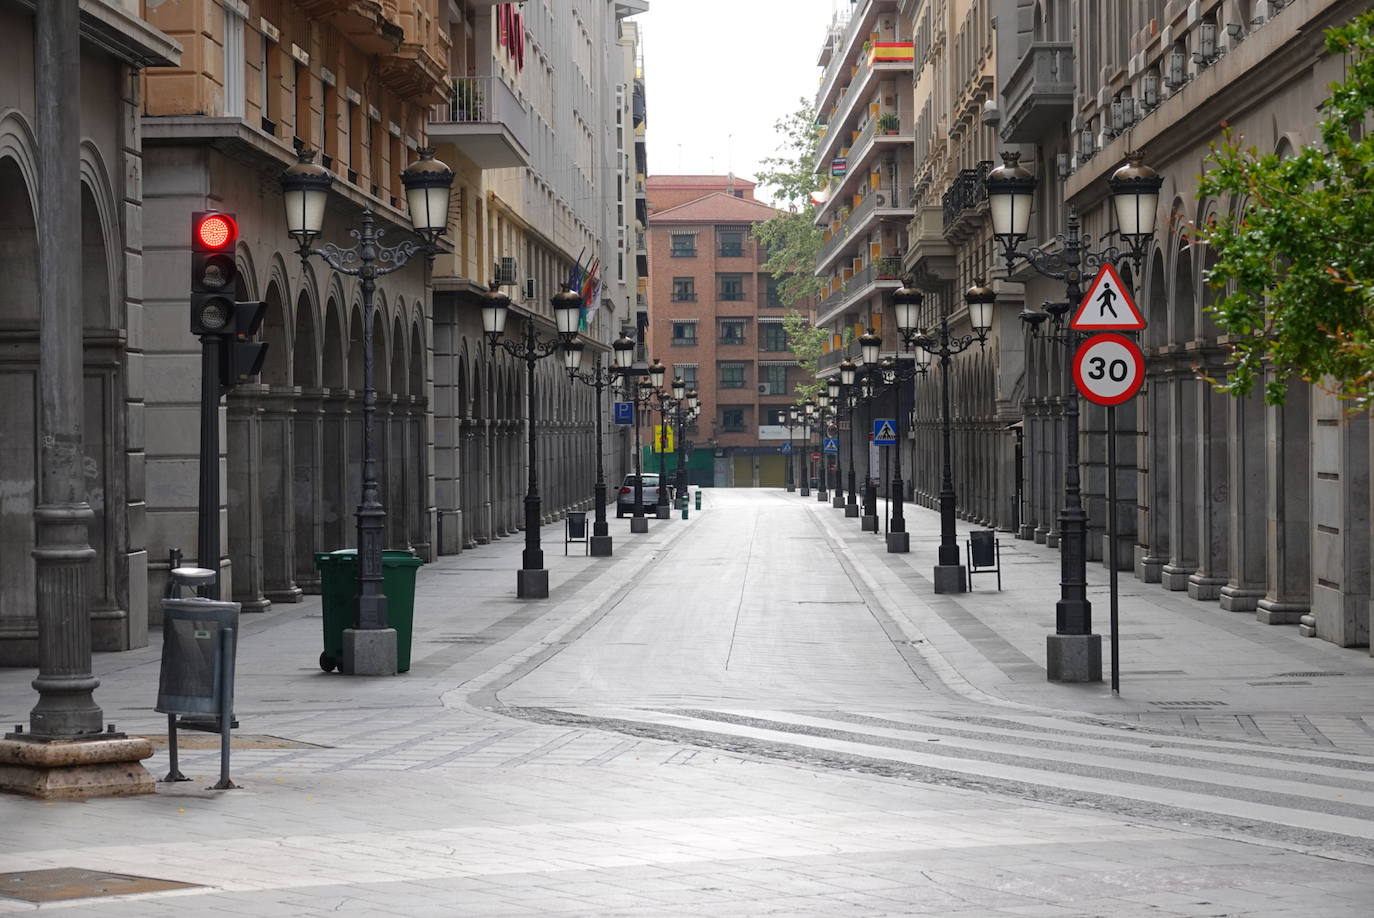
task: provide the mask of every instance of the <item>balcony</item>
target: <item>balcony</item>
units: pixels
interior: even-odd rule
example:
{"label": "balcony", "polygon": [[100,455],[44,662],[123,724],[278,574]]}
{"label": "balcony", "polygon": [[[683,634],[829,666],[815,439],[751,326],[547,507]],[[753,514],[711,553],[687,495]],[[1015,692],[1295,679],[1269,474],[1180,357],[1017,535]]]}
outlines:
{"label": "balcony", "polygon": [[1031,45],[1004,87],[1006,109],[1002,139],[1011,142],[1036,142],[1048,135],[1062,133],[1064,123],[1072,117],[1074,87],[1072,45],[1065,42],[1036,42]]}
{"label": "balcony", "polygon": [[820,250],[817,263],[819,272],[827,270],[834,258],[848,248],[855,238],[861,235],[875,219],[887,217],[910,218],[914,209],[904,204],[895,188],[880,185],[878,188],[870,188],[851,213],[829,239],[824,242]]}
{"label": "balcony", "polygon": [[884,257],[869,265],[849,279],[837,290],[828,296],[816,309],[817,324],[826,325],[837,315],[851,304],[857,302],[878,289],[896,289],[901,283],[900,277],[902,268],[900,257]]}
{"label": "balcony", "polygon": [[671,296],[671,302],[696,302],[698,298],[696,292],[692,291],[674,291]]}
{"label": "balcony", "polygon": [[733,244],[723,243],[718,246],[717,253],[718,257],[744,257],[744,248],[742,244]]}
{"label": "balcony", "polygon": [[481,169],[531,166],[529,114],[524,104],[503,80],[496,76],[454,77],[448,84],[448,100],[431,108],[428,133],[433,143],[454,145]]}
{"label": "balcony", "polygon": [[311,19],[322,20],[327,18],[330,25],[337,29],[349,43],[367,54],[384,54],[393,53],[400,47],[403,37],[403,31],[400,26],[387,19],[383,4],[374,0],[296,0],[295,6]]}
{"label": "balcony", "polygon": [[[855,111],[875,100],[874,89],[878,82],[892,74],[903,72],[910,73],[914,66],[914,45],[910,42],[883,43],[871,50],[857,71],[853,80],[842,90],[827,120],[825,129],[818,146],[817,172],[830,162],[847,145],[852,153],[860,147],[857,138],[851,143],[844,142],[849,133],[845,129],[855,118]],[[883,57],[875,57],[882,49],[887,49]]]}
{"label": "balcony", "polygon": [[683,247],[673,247],[670,251],[670,256],[676,258],[695,258],[697,255],[697,249],[694,247],[689,248]]}
{"label": "balcony", "polygon": [[985,180],[993,165],[991,161],[981,161],[976,168],[962,170],[942,197],[944,235],[954,241],[959,241],[974,220],[981,216],[986,207],[987,195]]}

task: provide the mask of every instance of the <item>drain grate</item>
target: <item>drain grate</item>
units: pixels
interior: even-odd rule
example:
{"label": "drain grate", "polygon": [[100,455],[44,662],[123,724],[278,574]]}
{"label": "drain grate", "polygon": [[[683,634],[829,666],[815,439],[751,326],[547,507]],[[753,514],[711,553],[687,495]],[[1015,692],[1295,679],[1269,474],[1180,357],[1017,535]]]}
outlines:
{"label": "drain grate", "polygon": [[1286,673],[1277,674],[1278,678],[1292,677],[1299,678],[1334,677],[1345,676],[1346,674],[1342,672],[1288,672]]}
{"label": "drain grate", "polygon": [[1203,707],[1228,706],[1225,702],[1213,700],[1177,700],[1175,701],[1152,701],[1148,703],[1155,706],[1172,707]]}
{"label": "drain grate", "polygon": [[154,878],[97,871],[78,868],[54,868],[0,874],[0,897],[37,903],[195,888],[202,885]]}

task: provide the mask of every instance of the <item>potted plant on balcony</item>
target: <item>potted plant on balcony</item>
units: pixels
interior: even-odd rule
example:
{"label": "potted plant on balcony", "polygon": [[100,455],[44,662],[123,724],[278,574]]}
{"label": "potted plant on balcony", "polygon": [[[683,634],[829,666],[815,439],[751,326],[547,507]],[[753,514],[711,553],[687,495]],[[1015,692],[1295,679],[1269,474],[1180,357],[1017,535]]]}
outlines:
{"label": "potted plant on balcony", "polygon": [[453,80],[450,98],[450,104],[455,122],[481,121],[483,97],[477,78],[466,78],[460,77]]}
{"label": "potted plant on balcony", "polygon": [[899,118],[896,112],[888,111],[879,116],[877,123],[877,130],[886,135],[894,135],[898,134],[900,126]]}

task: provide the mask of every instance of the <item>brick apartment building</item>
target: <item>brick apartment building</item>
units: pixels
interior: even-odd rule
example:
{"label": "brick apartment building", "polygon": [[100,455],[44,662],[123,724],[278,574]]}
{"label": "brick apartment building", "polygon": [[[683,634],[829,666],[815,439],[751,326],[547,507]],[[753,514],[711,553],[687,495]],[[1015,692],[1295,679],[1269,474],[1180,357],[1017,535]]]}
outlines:
{"label": "brick apartment building", "polygon": [[[783,309],[771,276],[762,270],[763,254],[750,235],[750,226],[768,219],[778,211],[754,199],[755,184],[730,176],[651,176],[646,183],[649,208],[649,357],[661,360],[672,376],[680,376],[699,392],[702,414],[695,428],[685,431],[693,446],[689,467],[693,483],[721,486],[783,486],[785,462],[778,449],[789,434],[782,421],[800,375],[783,330]],[[657,458],[650,455],[649,468],[656,467]]]}

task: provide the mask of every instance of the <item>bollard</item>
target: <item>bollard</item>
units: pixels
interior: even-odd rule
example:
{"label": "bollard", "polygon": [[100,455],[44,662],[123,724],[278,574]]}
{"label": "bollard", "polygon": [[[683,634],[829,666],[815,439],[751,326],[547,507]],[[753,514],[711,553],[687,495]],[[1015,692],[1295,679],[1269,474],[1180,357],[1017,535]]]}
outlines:
{"label": "bollard", "polygon": [[687,503],[684,501],[681,506],[681,519],[686,520],[689,518],[689,511]]}
{"label": "bollard", "polygon": [[702,506],[702,493],[699,487],[695,492],[695,509],[700,510]]}

